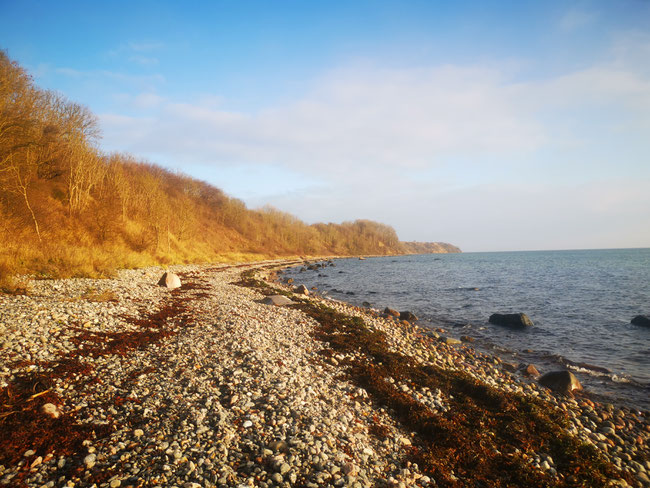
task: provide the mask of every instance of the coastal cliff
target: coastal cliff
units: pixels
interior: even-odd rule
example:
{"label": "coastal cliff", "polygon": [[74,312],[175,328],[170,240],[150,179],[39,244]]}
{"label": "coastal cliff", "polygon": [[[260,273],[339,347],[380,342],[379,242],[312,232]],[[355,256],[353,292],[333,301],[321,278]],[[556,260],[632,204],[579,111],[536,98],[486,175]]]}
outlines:
{"label": "coastal cliff", "polygon": [[447,253],[458,253],[462,252],[460,248],[451,244],[443,242],[420,242],[412,241],[408,242],[402,241],[401,243],[405,254],[424,254]]}

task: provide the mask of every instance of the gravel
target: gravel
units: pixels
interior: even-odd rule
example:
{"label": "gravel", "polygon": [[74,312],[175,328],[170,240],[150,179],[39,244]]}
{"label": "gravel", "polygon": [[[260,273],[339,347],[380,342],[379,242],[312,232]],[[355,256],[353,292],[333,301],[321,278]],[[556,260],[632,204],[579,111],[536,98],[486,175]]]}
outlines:
{"label": "gravel", "polygon": [[[30,486],[121,487],[132,486],[222,487],[323,486],[348,487],[407,486],[437,486],[406,458],[412,435],[402,429],[384,409],[371,405],[366,392],[342,379],[338,357],[325,362],[317,353],[323,346],[310,335],[317,323],[296,309],[263,304],[260,292],[233,284],[248,266],[175,266],[168,269],[180,275],[184,286],[173,292],[156,285],[164,270],[156,267],[121,271],[114,280],[76,279],[32,282],[30,296],[0,296],[0,388],[5,388],[26,374],[51,372],[53,363],[65,355],[80,354],[79,361],[91,367],[94,381],[83,375],[53,377],[53,389],[62,404],[46,408],[59,414],[57,421],[73,416],[78,424],[111,425],[113,431],[105,437],[85,439],[83,447],[72,453],[27,451],[15,465],[0,466],[0,486]],[[645,413],[599,405],[582,400],[556,398],[547,391],[505,372],[496,358],[488,358],[464,346],[449,346],[433,339],[425,349],[419,330],[399,325],[376,310],[359,308],[311,295],[310,300],[322,301],[344,313],[362,316],[369,326],[385,332],[392,347],[422,362],[463,369],[498,388],[542,397],[570,414],[576,434],[635,477],[639,486],[650,486],[648,454],[649,427]],[[164,329],[173,334],[123,354],[83,355],[95,345],[92,334],[121,334],[143,330],[134,319],[145,319],[172,302],[186,307],[179,315],[166,317]],[[449,409],[448,399],[438,391],[416,390],[407,385],[399,385],[406,393],[440,413]],[[555,474],[553,458],[538,452],[530,462],[539,469]],[[376,422],[388,427],[387,435],[381,439],[369,432]],[[92,301],[103,296],[115,301]]]}

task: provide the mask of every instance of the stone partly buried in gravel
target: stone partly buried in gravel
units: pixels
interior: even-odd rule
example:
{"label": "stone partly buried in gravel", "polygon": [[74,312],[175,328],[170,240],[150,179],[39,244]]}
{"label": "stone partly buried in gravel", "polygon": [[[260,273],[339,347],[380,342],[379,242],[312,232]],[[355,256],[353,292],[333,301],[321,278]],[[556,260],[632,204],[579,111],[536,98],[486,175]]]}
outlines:
{"label": "stone partly buried in gravel", "polygon": [[170,272],[165,272],[162,276],[158,282],[158,285],[165,287],[169,289],[175,289],[181,287],[181,281],[178,275]]}
{"label": "stone partly buried in gravel", "polygon": [[292,305],[296,303],[283,295],[272,295],[264,298],[261,303],[268,305],[281,306]]}

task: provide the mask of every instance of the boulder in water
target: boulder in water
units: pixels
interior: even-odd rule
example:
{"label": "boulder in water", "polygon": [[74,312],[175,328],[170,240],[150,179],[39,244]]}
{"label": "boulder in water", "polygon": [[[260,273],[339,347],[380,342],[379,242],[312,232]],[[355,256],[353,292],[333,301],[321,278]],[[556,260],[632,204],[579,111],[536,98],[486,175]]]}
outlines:
{"label": "boulder in water", "polygon": [[279,306],[291,305],[295,303],[287,297],[283,295],[272,295],[264,298],[262,301],[263,304]]}
{"label": "boulder in water", "polygon": [[540,384],[554,391],[565,394],[570,394],[576,390],[582,390],[582,386],[576,376],[572,373],[568,371],[553,371],[545,374],[538,380]]}
{"label": "boulder in water", "polygon": [[509,327],[522,328],[533,326],[533,322],[531,320],[525,313],[505,314],[494,313],[489,318],[489,322],[493,324],[507,326]]}
{"label": "boulder in water", "polygon": [[400,311],[399,316],[400,320],[413,321],[417,321],[418,319],[416,315],[409,311]]}
{"label": "boulder in water", "polygon": [[181,287],[181,282],[179,276],[173,273],[169,272],[165,272],[160,279],[158,283],[159,286],[163,286],[169,289],[175,289]]}
{"label": "boulder in water", "polygon": [[642,315],[637,315],[639,316],[635,316],[631,321],[631,324],[641,326],[650,327],[650,317]]}

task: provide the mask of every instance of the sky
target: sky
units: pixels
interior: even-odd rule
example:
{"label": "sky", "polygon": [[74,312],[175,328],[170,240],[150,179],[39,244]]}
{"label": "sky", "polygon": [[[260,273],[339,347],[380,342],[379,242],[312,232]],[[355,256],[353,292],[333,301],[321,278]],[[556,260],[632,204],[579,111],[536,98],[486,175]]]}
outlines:
{"label": "sky", "polygon": [[393,226],[402,240],[451,242],[468,251],[650,247],[650,0],[586,1],[276,1],[70,1],[0,0],[0,48],[27,69],[41,88],[55,90],[88,107],[98,116],[104,152],[120,151],[209,182],[254,208],[269,204],[311,223],[372,219]]}

